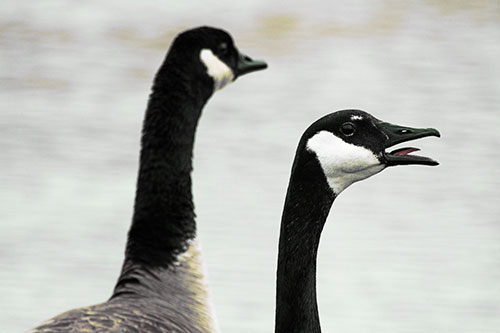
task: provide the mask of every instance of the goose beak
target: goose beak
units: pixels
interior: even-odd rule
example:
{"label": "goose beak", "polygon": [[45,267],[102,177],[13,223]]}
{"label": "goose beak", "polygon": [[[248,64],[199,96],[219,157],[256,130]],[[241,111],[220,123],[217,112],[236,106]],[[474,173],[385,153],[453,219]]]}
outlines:
{"label": "goose beak", "polygon": [[[400,143],[414,140],[425,137],[432,136],[440,137],[439,131],[433,128],[414,128],[396,125],[384,122],[381,122],[376,125],[387,137],[385,144],[386,149]],[[412,165],[410,164],[435,166],[439,164],[437,161],[427,157],[414,155],[410,155],[410,153],[421,150],[413,147],[406,147],[394,150],[390,152],[384,151],[383,156],[386,166],[407,165]]]}
{"label": "goose beak", "polygon": [[249,73],[256,71],[266,69],[268,64],[263,61],[259,60],[254,60],[248,56],[240,52],[239,53],[236,77]]}

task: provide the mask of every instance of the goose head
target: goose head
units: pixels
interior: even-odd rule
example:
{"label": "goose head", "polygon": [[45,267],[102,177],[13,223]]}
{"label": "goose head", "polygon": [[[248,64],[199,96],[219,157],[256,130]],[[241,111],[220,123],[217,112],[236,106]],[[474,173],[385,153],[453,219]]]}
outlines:
{"label": "goose head", "polygon": [[384,122],[361,110],[341,110],[328,115],[313,123],[305,132],[299,145],[299,160],[295,162],[304,166],[308,163],[319,163],[328,184],[336,196],[340,194],[343,190],[353,183],[367,178],[378,173],[387,167],[401,165],[425,165],[434,166],[439,164],[431,158],[410,154],[420,149],[412,147],[405,147],[389,151],[388,149],[400,143],[430,136],[440,137],[440,133],[436,129],[430,128],[413,128]]}
{"label": "goose head", "polygon": [[211,27],[203,26],[186,31],[178,35],[172,44],[167,59],[178,67],[183,73],[188,73],[192,76],[199,82],[207,82],[211,87],[213,92],[221,89],[238,78],[239,76],[267,68],[267,64],[263,61],[255,60],[240,52],[234,43],[230,34],[223,30]]}

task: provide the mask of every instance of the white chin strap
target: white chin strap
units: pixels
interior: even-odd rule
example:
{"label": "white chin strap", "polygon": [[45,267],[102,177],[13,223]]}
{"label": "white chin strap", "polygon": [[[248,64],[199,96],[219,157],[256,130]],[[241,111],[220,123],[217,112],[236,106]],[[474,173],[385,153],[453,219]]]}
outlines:
{"label": "white chin strap", "polygon": [[200,58],[203,64],[206,66],[208,75],[214,80],[214,92],[221,89],[233,81],[234,77],[233,70],[228,66],[216,56],[213,53],[210,49],[202,49],[200,53]]}
{"label": "white chin strap", "polygon": [[310,138],[307,143],[307,149],[315,154],[320,164],[327,179],[328,183],[336,195],[340,194],[342,191],[353,183],[367,178],[383,170],[385,167],[378,159],[376,155],[369,149],[346,142],[329,131],[320,131]]}

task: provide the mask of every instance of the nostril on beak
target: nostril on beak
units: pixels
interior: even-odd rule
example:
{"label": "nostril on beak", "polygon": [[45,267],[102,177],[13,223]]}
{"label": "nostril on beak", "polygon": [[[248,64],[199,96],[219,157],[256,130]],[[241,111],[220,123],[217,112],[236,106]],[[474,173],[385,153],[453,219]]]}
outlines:
{"label": "nostril on beak", "polygon": [[401,129],[396,132],[399,134],[407,134],[412,133],[412,131],[408,129]]}

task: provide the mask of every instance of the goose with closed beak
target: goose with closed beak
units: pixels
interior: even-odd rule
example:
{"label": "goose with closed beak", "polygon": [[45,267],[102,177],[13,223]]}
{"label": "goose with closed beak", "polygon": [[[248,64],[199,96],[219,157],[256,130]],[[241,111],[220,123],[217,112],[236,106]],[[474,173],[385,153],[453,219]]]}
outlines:
{"label": "goose with closed beak", "polygon": [[208,27],[201,27],[179,34],[173,42],[162,65],[155,77],[144,120],[141,144],[140,162],[132,223],[128,236],[123,266],[112,296],[107,302],[74,310],[58,315],[35,328],[33,332],[179,332],[201,333],[218,331],[209,302],[199,244],[196,239],[196,226],[191,187],[192,155],[196,128],[204,105],[216,90],[221,89],[242,75],[266,68],[266,63],[253,60],[239,52],[228,33],[219,29]]}

